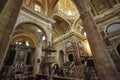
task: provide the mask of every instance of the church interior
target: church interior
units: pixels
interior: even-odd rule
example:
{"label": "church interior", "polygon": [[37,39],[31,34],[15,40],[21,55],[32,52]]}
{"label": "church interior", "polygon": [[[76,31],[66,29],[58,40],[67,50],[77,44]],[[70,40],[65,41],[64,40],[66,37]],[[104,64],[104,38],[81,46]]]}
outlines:
{"label": "church interior", "polygon": [[0,80],[120,80],[120,0],[0,0]]}

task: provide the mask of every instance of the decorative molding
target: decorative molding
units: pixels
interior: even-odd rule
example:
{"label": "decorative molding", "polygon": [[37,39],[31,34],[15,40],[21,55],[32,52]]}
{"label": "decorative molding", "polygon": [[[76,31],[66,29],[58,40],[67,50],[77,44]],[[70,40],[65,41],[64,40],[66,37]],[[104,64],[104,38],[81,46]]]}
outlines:
{"label": "decorative molding", "polygon": [[55,23],[55,21],[51,18],[47,16],[41,12],[38,12],[34,10],[34,9],[24,5],[22,5],[21,11],[23,11],[29,13],[29,14],[34,16],[37,17],[37,18],[42,20],[48,23]]}
{"label": "decorative molding", "polygon": [[69,38],[73,36],[75,36],[82,40],[86,40],[87,38],[84,36],[77,34],[79,33],[74,32],[70,32],[68,33],[67,33],[59,38],[55,39],[53,42],[53,44],[60,42]]}
{"label": "decorative molding", "polygon": [[18,25],[19,25],[23,23],[28,23],[35,24],[38,28],[42,29],[45,33],[48,41],[52,38],[50,38],[50,33],[49,32],[51,31],[48,31],[52,29],[52,24],[56,22],[52,19],[48,17],[43,14],[39,13],[38,15],[38,12],[34,11],[34,10],[24,6],[22,6],[22,9],[21,9],[17,20],[15,26],[14,31],[15,29]]}
{"label": "decorative molding", "polygon": [[[117,6],[107,10],[103,13],[95,17],[94,16],[94,20],[98,23],[99,23],[103,21],[104,21],[110,17],[114,16],[116,14],[120,13],[120,5],[117,5]],[[120,15],[119,14],[119,16],[120,16]]]}

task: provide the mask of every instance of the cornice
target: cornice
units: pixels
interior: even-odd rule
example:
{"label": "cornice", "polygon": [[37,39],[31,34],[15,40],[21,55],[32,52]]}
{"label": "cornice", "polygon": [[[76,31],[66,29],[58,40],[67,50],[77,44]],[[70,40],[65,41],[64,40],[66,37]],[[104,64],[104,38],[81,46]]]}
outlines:
{"label": "cornice", "polygon": [[86,37],[79,34],[75,32],[69,32],[64,35],[54,40],[53,43],[54,44],[58,43],[69,38],[73,36],[77,37],[81,40],[86,40],[87,38]]}
{"label": "cornice", "polygon": [[61,11],[62,10],[58,10],[60,9],[56,6],[55,10],[56,8],[54,15],[56,13],[62,16],[63,16],[68,19],[73,20],[79,17],[80,17],[79,13],[77,13],[74,15],[69,16]]}
{"label": "cornice", "polygon": [[54,22],[56,21],[51,18],[45,15],[41,12],[38,12],[34,10],[34,9],[24,5],[22,5],[21,12],[23,13],[27,13],[28,15],[32,15],[37,18],[46,22],[47,23],[52,23],[50,24],[56,23]]}
{"label": "cornice", "polygon": [[94,19],[96,22],[98,24],[107,20],[109,20],[109,19],[114,17],[115,16],[120,16],[119,12],[120,14],[120,4],[110,9],[99,15],[95,17],[94,18]]}

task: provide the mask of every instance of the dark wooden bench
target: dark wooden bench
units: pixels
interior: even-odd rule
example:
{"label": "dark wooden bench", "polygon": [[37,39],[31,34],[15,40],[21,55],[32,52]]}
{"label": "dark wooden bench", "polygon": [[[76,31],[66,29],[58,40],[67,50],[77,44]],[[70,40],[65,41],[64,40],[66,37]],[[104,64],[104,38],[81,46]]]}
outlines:
{"label": "dark wooden bench", "polygon": [[57,77],[53,77],[53,80],[73,80],[71,79],[63,78]]}
{"label": "dark wooden bench", "polygon": [[45,75],[36,75],[36,80],[42,80],[40,79],[48,80],[48,77]]}

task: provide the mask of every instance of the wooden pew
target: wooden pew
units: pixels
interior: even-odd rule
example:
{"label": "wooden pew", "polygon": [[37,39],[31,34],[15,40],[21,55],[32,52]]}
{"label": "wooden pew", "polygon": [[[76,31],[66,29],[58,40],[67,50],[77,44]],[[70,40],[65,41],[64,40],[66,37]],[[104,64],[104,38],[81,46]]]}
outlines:
{"label": "wooden pew", "polygon": [[48,80],[48,77],[45,75],[35,75],[37,76],[36,80],[42,80],[40,79]]}
{"label": "wooden pew", "polygon": [[59,77],[53,77],[53,80],[74,80],[72,79]]}

